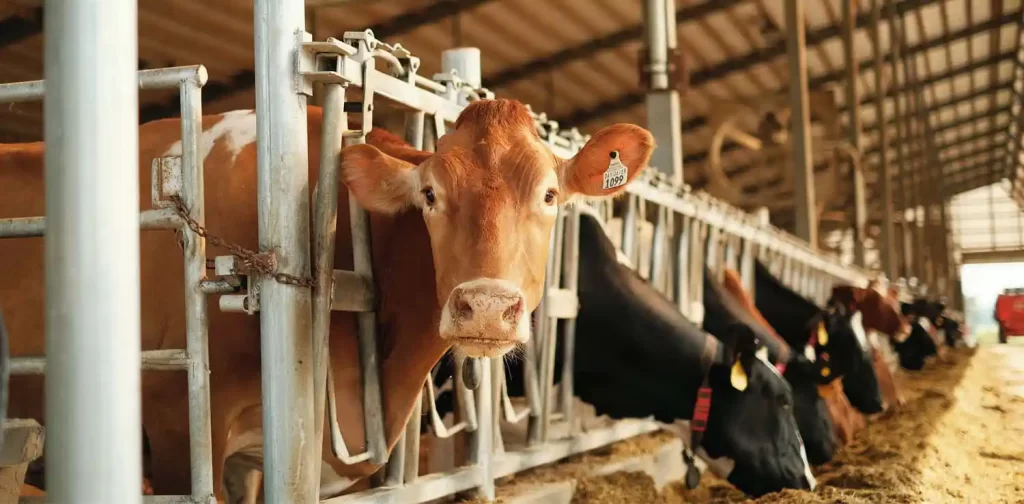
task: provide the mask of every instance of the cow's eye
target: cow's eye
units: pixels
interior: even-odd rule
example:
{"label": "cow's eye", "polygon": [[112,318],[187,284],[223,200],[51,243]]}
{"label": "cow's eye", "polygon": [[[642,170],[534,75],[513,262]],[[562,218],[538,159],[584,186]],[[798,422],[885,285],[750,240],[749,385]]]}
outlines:
{"label": "cow's eye", "polygon": [[554,204],[557,194],[555,190],[551,189],[545,193],[545,200],[544,198],[545,203],[549,205]]}
{"label": "cow's eye", "polygon": [[424,189],[423,192],[424,197],[428,206],[432,206],[435,204],[436,198],[435,194],[432,188],[428,188]]}

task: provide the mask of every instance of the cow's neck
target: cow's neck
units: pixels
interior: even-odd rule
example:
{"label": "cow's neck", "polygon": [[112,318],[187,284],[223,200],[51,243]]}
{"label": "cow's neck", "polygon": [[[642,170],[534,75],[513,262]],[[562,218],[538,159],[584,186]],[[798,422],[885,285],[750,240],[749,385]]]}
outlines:
{"label": "cow's neck", "polygon": [[440,311],[436,296],[434,269],[429,237],[419,211],[408,211],[393,217],[373,216],[373,250],[374,268],[380,295],[378,347],[386,418],[386,429],[389,445],[393,445],[401,433],[430,370],[450,347],[438,334]]}

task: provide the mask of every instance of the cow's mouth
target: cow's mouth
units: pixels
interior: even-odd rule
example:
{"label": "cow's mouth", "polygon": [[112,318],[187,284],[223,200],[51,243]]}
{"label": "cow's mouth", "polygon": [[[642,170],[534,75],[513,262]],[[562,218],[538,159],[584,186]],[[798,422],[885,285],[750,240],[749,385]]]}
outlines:
{"label": "cow's mouth", "polygon": [[517,343],[516,339],[493,338],[469,337],[455,337],[451,340],[453,345],[458,347],[462,351],[469,357],[498,357],[503,355],[512,349]]}

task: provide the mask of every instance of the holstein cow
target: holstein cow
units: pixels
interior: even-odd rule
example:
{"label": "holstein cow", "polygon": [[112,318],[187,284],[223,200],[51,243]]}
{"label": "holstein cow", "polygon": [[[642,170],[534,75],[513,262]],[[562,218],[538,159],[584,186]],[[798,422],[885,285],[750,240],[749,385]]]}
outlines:
{"label": "holstein cow", "polygon": [[[529,314],[540,300],[556,207],[579,195],[599,197],[615,195],[646,166],[655,141],[639,126],[620,124],[601,129],[573,159],[558,159],[538,136],[526,106],[511,100],[480,100],[464,109],[452,132],[439,139],[436,154],[415,150],[385,131],[371,130],[366,143],[344,149],[340,176],[359,204],[371,212],[373,266],[379,289],[379,349],[387,444],[391,448],[399,437],[431,367],[452,346],[471,356],[500,356],[530,337]],[[233,455],[262,459],[259,318],[209,310],[213,475],[218,499],[223,498],[222,475],[226,460]],[[207,228],[228,242],[258,250],[256,184],[256,118],[253,111],[242,110],[204,117],[199,149],[205,172]],[[159,494],[190,493],[186,382],[184,373],[148,372],[143,373],[143,423],[151,445],[153,489]],[[141,237],[142,349],[185,348],[181,249],[173,233],[146,232]],[[31,356],[44,354],[43,240],[15,238],[0,245],[0,263],[11,265],[0,283],[0,297],[10,329],[12,356]],[[364,451],[361,381],[354,313],[331,314],[330,341],[332,370],[340,406],[336,412],[350,452]],[[24,217],[44,214],[43,143],[0,146],[0,217]],[[157,157],[181,154],[179,119],[166,119],[140,125],[140,193],[150,194],[150,162]],[[11,415],[43,420],[42,378],[20,376],[11,380]],[[338,491],[379,469],[369,462],[348,466],[330,456],[329,429],[324,429],[324,481]],[[309,181],[317,180],[323,111],[308,107]],[[335,259],[336,268],[352,269],[350,226],[338,225]],[[349,222],[348,191],[343,187],[339,194],[338,223]],[[150,198],[142,197],[142,210],[151,208]]]}
{"label": "holstein cow", "polygon": [[769,350],[769,359],[783,375],[791,387],[794,400],[793,411],[811,464],[818,465],[830,461],[836,449],[833,433],[833,424],[827,408],[818,391],[819,384],[825,381],[820,375],[819,365],[815,363],[814,347],[806,342],[795,352],[784,339],[780,337],[757,310],[749,296],[743,289],[742,283],[735,271],[723,268],[721,284],[715,280],[711,272],[705,267],[704,284],[704,314],[703,329],[721,338],[729,336],[728,328],[736,324],[741,324],[753,331]]}
{"label": "holstein cow", "polygon": [[933,327],[926,317],[920,314],[914,304],[908,303],[900,303],[901,312],[909,324],[909,332],[900,333],[892,339],[894,347],[899,357],[900,366],[908,370],[922,370],[929,357],[938,355],[939,346],[936,342],[936,338],[932,333]]}
{"label": "holstein cow", "polygon": [[[830,303],[843,303],[851,310],[860,312],[863,316],[861,320],[864,328],[868,333],[872,348],[872,361],[886,408],[902,406],[905,402],[901,393],[895,376],[885,359],[883,346],[889,345],[889,340],[909,331],[909,326],[901,315],[899,308],[875,287],[862,288],[850,286],[835,286],[832,291]],[[878,335],[886,335],[888,339],[881,339]]]}
{"label": "holstein cow", "polygon": [[[597,217],[585,211],[580,222],[579,292],[580,310],[577,316],[574,362],[574,393],[583,401],[594,406],[598,413],[614,418],[641,418],[653,415],[657,421],[669,424],[706,414],[706,426],[694,451],[702,449],[710,459],[731,458],[733,469],[725,477],[743,492],[758,495],[786,488],[812,488],[814,484],[801,437],[792,413],[793,396],[784,379],[758,350],[754,333],[740,323],[728,328],[730,343],[720,342],[684,317],[677,307],[628,266],[620,263],[616,250]],[[522,393],[522,362],[512,361],[507,374],[510,394]],[[560,377],[561,358],[557,357],[555,377]],[[449,398],[438,409],[451,411]],[[449,375],[439,374],[438,383]],[[708,402],[698,399],[703,394]]]}
{"label": "holstein cow", "polygon": [[870,346],[857,313],[851,313],[844,305],[835,305],[823,310],[807,299],[785,286],[769,272],[767,268],[759,262],[755,262],[755,303],[757,308],[774,329],[793,347],[801,348],[811,341],[819,366],[819,374],[829,382],[829,378],[844,377],[843,384],[844,391],[851,404],[863,413],[876,413],[882,411],[882,400],[870,353]]}

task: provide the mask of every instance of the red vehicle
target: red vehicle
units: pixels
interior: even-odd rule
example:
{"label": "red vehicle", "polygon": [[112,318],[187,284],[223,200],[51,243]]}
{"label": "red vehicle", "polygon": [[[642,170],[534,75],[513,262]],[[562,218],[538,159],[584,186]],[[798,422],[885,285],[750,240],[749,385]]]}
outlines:
{"label": "red vehicle", "polygon": [[1024,288],[1018,288],[1014,289],[1007,289],[996,299],[995,318],[999,325],[999,339],[1001,343],[1006,343],[1009,336],[1024,336]]}

